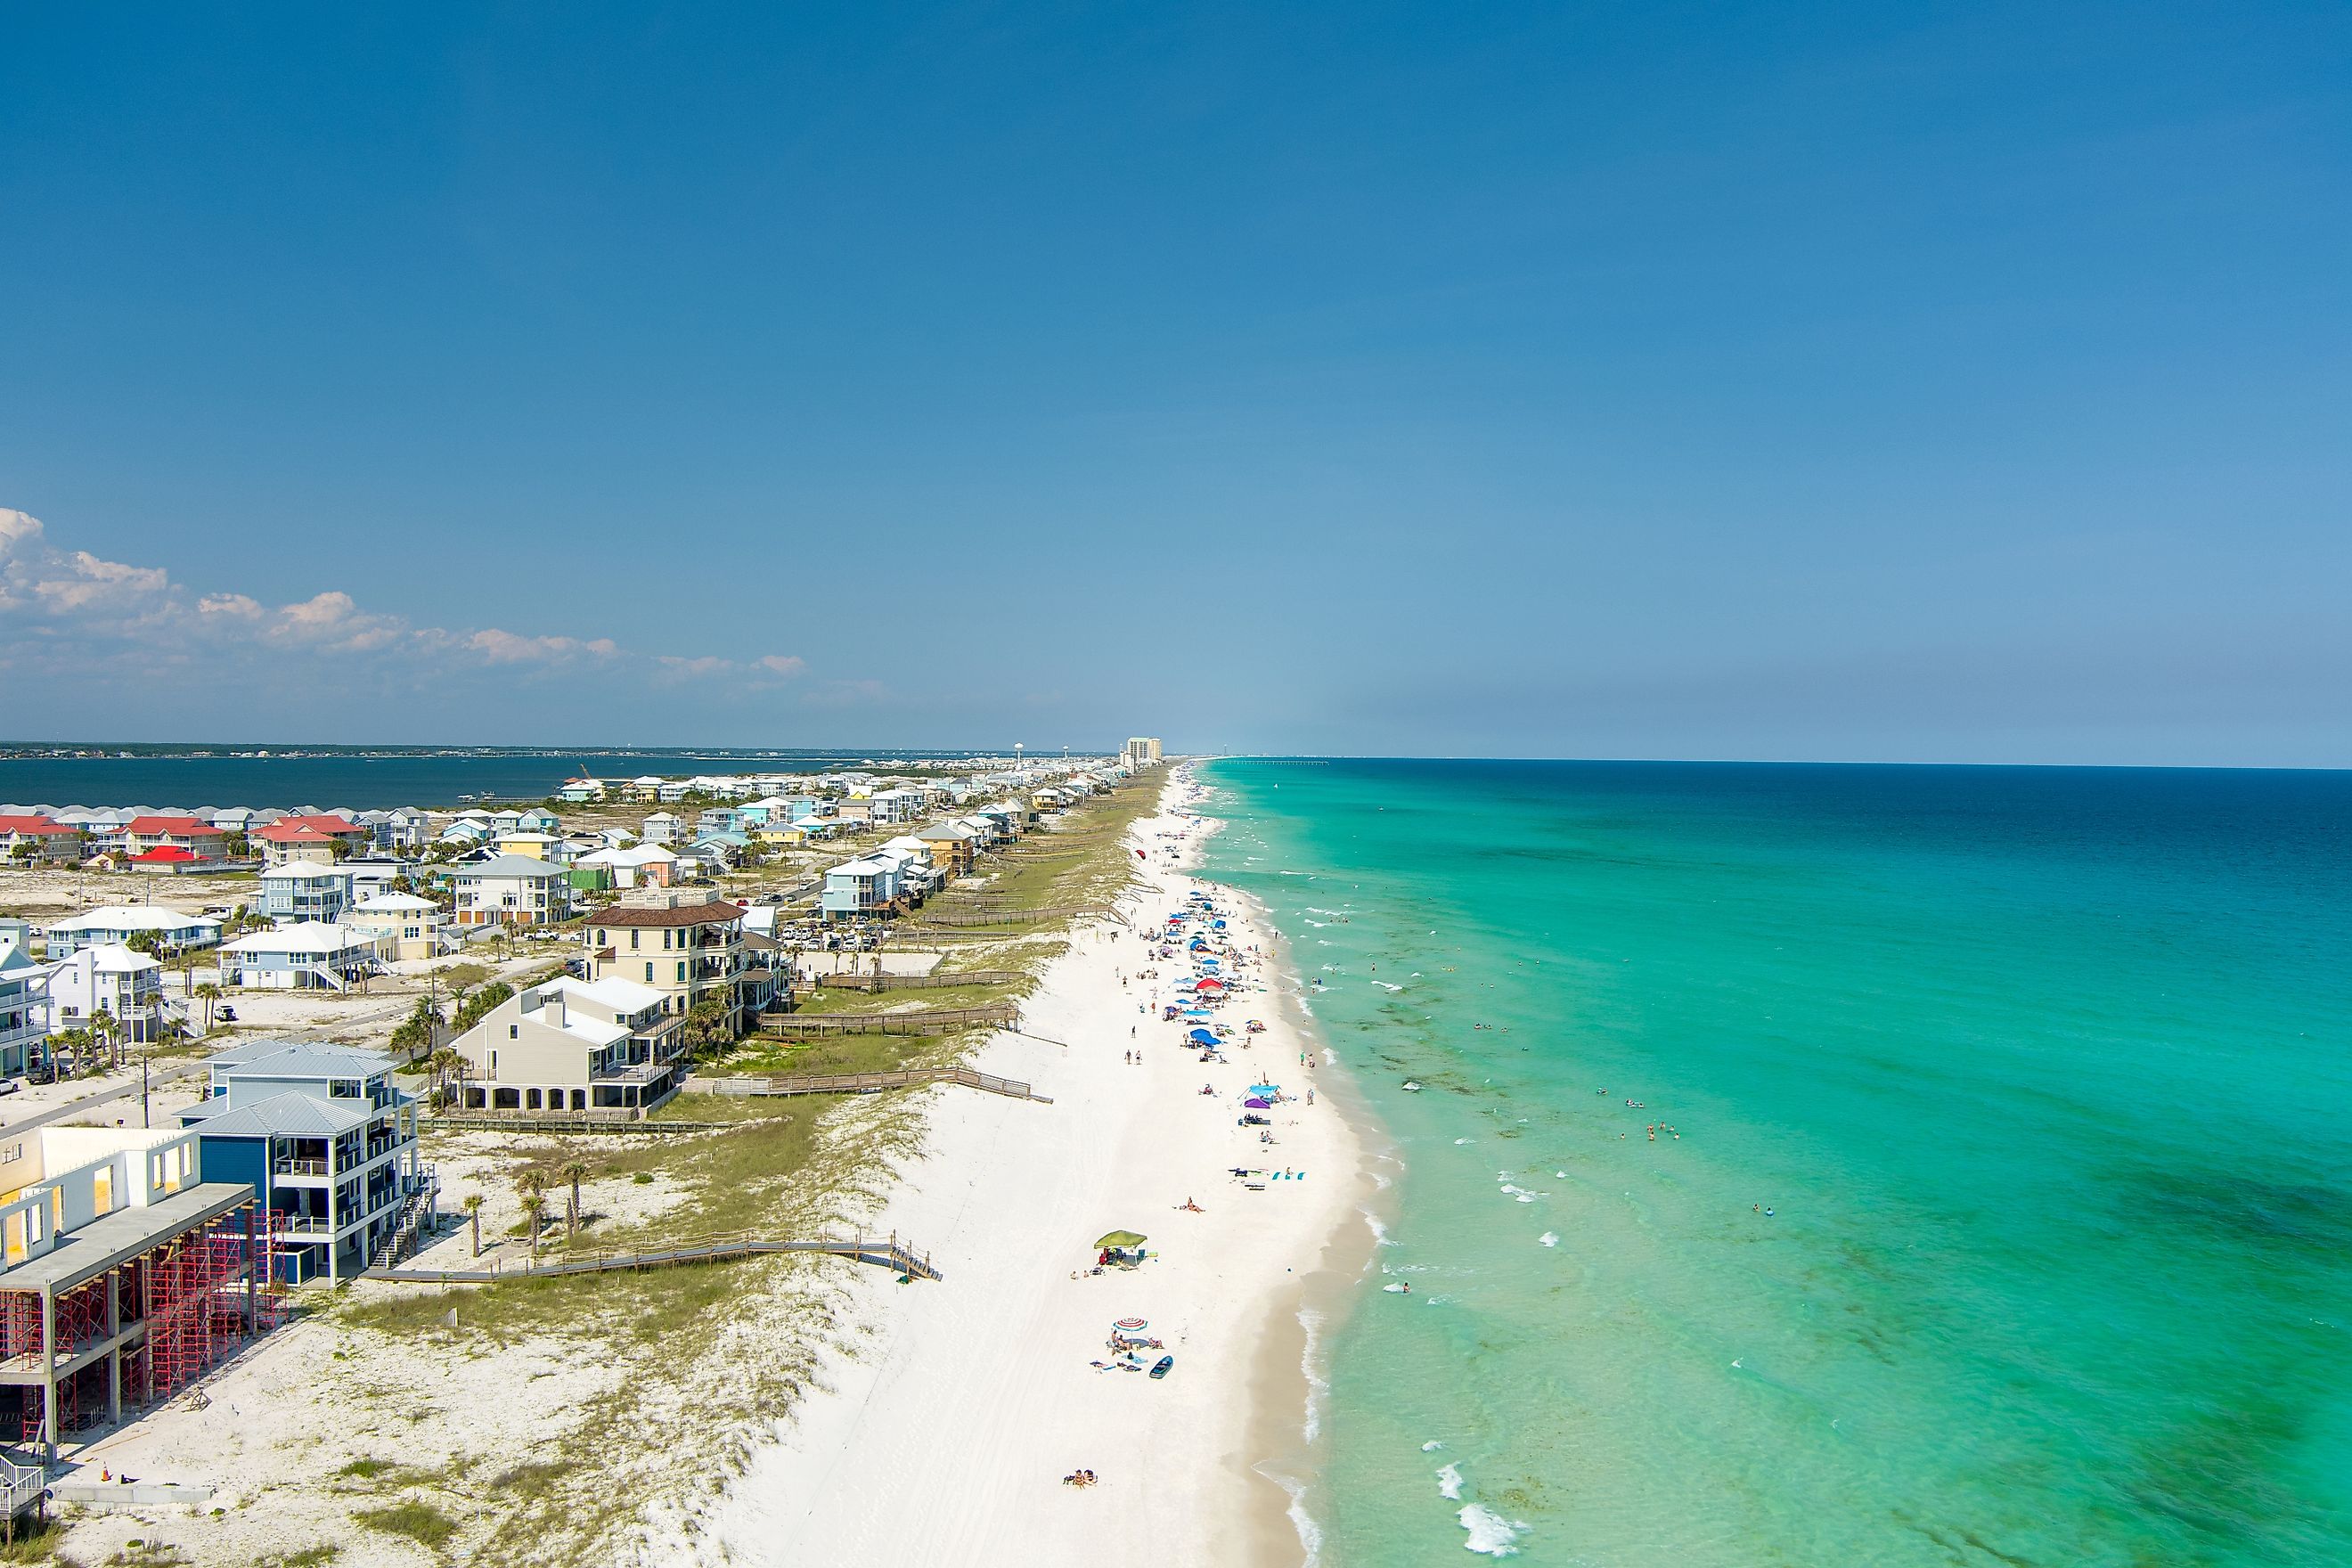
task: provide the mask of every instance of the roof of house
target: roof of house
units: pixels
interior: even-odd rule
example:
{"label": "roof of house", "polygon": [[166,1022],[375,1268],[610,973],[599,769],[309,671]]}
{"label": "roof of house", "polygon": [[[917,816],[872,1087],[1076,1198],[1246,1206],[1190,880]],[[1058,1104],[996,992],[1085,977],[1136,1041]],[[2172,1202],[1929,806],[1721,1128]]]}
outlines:
{"label": "roof of house", "polygon": [[387,1054],[323,1042],[267,1038],[236,1044],[214,1053],[206,1062],[216,1073],[223,1068],[270,1077],[352,1078],[376,1076],[391,1071],[394,1064]]}
{"label": "roof of house", "polygon": [[634,1015],[662,1005],[666,999],[663,992],[618,976],[610,976],[591,982],[563,976],[538,987],[542,992],[558,989],[569,995],[580,997],[616,1014]]}
{"label": "roof of house", "polygon": [[[314,816],[282,819],[256,831],[254,836],[270,843],[293,843],[327,841],[358,833],[362,829],[343,817],[332,816]],[[138,832],[135,823],[132,831]]]}
{"label": "roof of house", "polygon": [[182,864],[196,862],[200,858],[193,850],[184,847],[165,845],[154,847],[130,858],[132,864]]}
{"label": "roof of house", "polygon": [[226,831],[193,815],[143,815],[131,818],[126,830],[132,835],[174,834],[184,836],[224,836]]}
{"label": "roof of house", "polygon": [[208,916],[187,914],[168,906],[149,904],[133,906],[117,905],[103,906],[48,925],[47,931],[72,933],[88,931],[175,931],[193,926],[218,927],[221,922]]}
{"label": "roof of house", "polygon": [[511,854],[498,856],[488,860],[465,866],[459,871],[460,876],[518,877],[551,877],[560,879],[567,874],[562,867],[530,857]]}
{"label": "roof of house", "polygon": [[311,861],[294,861],[261,871],[259,880],[288,879],[309,880],[345,878],[350,874],[340,867]]}
{"label": "roof of house", "polygon": [[79,830],[73,826],[57,822],[46,816],[35,815],[15,816],[0,816],[0,832],[47,836],[77,834]]}
{"label": "roof of house", "polygon": [[288,954],[340,952],[356,947],[372,946],[373,939],[345,926],[321,921],[299,921],[242,937],[223,944],[223,951],[236,953]]}
{"label": "roof of house", "polygon": [[352,906],[353,912],[378,913],[437,911],[438,907],[428,900],[410,894],[390,893],[378,893],[360,900]]}
{"label": "roof of house", "polygon": [[333,1137],[365,1123],[374,1113],[373,1108],[356,1102],[328,1100],[302,1091],[291,1089],[247,1106],[223,1111],[192,1123],[202,1137],[311,1136]]}
{"label": "roof of house", "polygon": [[951,824],[930,826],[913,836],[924,841],[966,841],[975,837],[971,830]]}
{"label": "roof of house", "polygon": [[604,927],[679,927],[729,922],[740,919],[745,911],[741,906],[719,900],[677,908],[639,908],[616,905],[599,911],[589,918],[592,924]]}

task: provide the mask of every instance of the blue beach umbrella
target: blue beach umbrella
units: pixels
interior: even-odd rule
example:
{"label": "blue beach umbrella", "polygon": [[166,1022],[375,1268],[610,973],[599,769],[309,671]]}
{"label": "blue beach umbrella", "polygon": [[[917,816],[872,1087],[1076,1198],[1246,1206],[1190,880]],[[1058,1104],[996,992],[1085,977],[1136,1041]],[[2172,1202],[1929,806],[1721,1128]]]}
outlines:
{"label": "blue beach umbrella", "polygon": [[1273,1095],[1280,1092],[1279,1086],[1269,1084],[1255,1084],[1250,1087],[1250,1092],[1255,1095]]}
{"label": "blue beach umbrella", "polygon": [[1217,1037],[1209,1029],[1202,1027],[1196,1027],[1190,1030],[1187,1038],[1195,1043],[1213,1047],[1219,1043]]}

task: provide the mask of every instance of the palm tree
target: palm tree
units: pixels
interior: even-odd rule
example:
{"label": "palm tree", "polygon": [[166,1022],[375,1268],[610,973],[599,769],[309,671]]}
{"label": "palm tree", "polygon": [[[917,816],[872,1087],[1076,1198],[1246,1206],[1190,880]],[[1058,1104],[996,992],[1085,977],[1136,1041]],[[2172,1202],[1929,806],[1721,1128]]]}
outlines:
{"label": "palm tree", "polygon": [[107,1055],[110,1069],[119,1068],[121,1062],[119,1051],[121,1026],[110,1010],[101,1005],[91,1016],[89,1028],[101,1048]]}
{"label": "palm tree", "polygon": [[194,986],[193,995],[204,1003],[205,1033],[208,1035],[214,1027],[215,1009],[215,1003],[224,994],[221,987],[213,982],[206,982]]}
{"label": "palm tree", "polygon": [[580,1221],[581,1208],[580,1191],[582,1183],[588,1173],[588,1168],[583,1162],[572,1160],[562,1166],[560,1173],[562,1178],[569,1184],[569,1205],[567,1216],[567,1239],[575,1237]]}
{"label": "palm tree", "polygon": [[533,1265],[539,1260],[541,1231],[544,1211],[545,1176],[534,1167],[526,1169],[517,1179],[517,1186],[526,1210]]}
{"label": "palm tree", "polygon": [[480,1215],[487,1200],[482,1194],[470,1194],[462,1201],[461,1205],[471,1224],[472,1231],[472,1257],[478,1258],[481,1251],[480,1230]]}
{"label": "palm tree", "polygon": [[432,1072],[437,1099],[446,1104],[455,1097],[455,1081],[466,1064],[466,1058],[453,1047],[446,1046],[432,1052],[425,1063]]}

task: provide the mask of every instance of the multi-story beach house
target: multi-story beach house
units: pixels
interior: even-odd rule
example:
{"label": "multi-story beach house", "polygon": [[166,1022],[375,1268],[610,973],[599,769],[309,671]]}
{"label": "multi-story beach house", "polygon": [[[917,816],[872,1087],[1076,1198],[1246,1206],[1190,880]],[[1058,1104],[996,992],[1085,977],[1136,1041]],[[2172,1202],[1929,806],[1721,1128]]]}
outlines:
{"label": "multi-story beach house", "polygon": [[922,829],[911,836],[925,846],[935,866],[944,877],[961,876],[970,872],[973,863],[976,836],[971,829],[950,823],[942,823]]}
{"label": "multi-story beach house", "polygon": [[329,863],[363,848],[370,837],[367,830],[341,816],[323,815],[285,817],[255,830],[249,837],[261,847],[266,864],[277,866],[297,858]]}
{"label": "multi-story beach house", "polygon": [[558,798],[571,804],[584,804],[602,803],[612,787],[604,780],[587,777],[567,781],[557,793]]}
{"label": "multi-story beach house", "polygon": [[203,860],[220,859],[227,832],[213,823],[191,815],[150,814],[133,816],[123,828],[117,845],[127,855],[138,855],[166,847],[185,849]]}
{"label": "multi-story beach house", "polygon": [[256,989],[319,989],[344,992],[383,970],[373,937],[347,925],[299,921],[238,938],[221,945],[219,962],[222,984]]}
{"label": "multi-story beach house", "polygon": [[[261,1326],[252,1313],[254,1191],[242,1183],[210,1180],[195,1133],[178,1128],[144,1129],[46,1126],[0,1131],[0,1315],[8,1341],[0,1367],[0,1426],[53,1463],[61,1431],[96,1417],[120,1422],[126,1393],[142,1387],[149,1399],[168,1399]],[[194,1250],[208,1265],[195,1286],[175,1264]],[[37,1482],[40,1468],[6,1466],[9,1481],[26,1469]]]}
{"label": "multi-story beach house", "polygon": [[352,876],[335,863],[297,858],[267,868],[259,874],[259,912],[283,924],[305,921],[337,922],[352,902]]}
{"label": "multi-story beach house", "polygon": [[110,1014],[123,1029],[122,1039],[131,1044],[152,1044],[165,1038],[180,1020],[183,1012],[163,992],[161,965],[153,959],[118,943],[85,947],[44,965],[51,1030],[88,1027],[100,1012]]}
{"label": "multi-story beach house", "polygon": [[17,862],[70,863],[80,858],[83,837],[82,829],[37,814],[0,815],[0,860]]}
{"label": "multi-story beach house", "polygon": [[868,856],[827,869],[820,897],[820,911],[826,920],[882,913],[893,908],[900,893],[897,868],[892,863]]}
{"label": "multi-story beach house", "polygon": [[46,969],[33,961],[27,951],[32,929],[23,921],[0,919],[0,1076],[23,1076],[40,1063],[42,1044],[49,1032],[49,1008]]}
{"label": "multi-story beach house", "polygon": [[590,916],[591,979],[621,978],[660,991],[668,1012],[683,1014],[700,1002],[712,999],[724,1005],[729,1028],[740,1031],[743,1008],[737,989],[743,964],[742,908],[720,899],[709,889],[640,889]]}
{"label": "multi-story beach house", "polygon": [[685,1078],[688,1037],[684,1013],[671,1010],[663,990],[609,975],[593,982],[562,979],[525,989],[492,1009],[452,1046],[466,1061],[458,1088],[466,1110],[511,1112],[581,1111],[634,1113],[655,1108],[678,1090]]}
{"label": "multi-story beach house", "polygon": [[379,954],[388,963],[433,958],[446,951],[446,917],[439,906],[425,899],[411,894],[383,892],[359,900],[344,914],[344,924],[373,942]]}
{"label": "multi-story beach house", "polygon": [[415,1099],[393,1085],[390,1058],[343,1047],[265,1039],[231,1047],[211,1058],[206,1098],[182,1119],[201,1143],[204,1169],[212,1178],[248,1184],[261,1197],[261,1207],[278,1221],[275,1240],[290,1280],[348,1278],[379,1260],[388,1261],[432,1225],[437,1187],[433,1172],[419,1158]]}
{"label": "multi-story beach house", "polygon": [[215,945],[220,939],[221,922],[207,916],[188,914],[163,905],[105,905],[50,924],[45,929],[46,955],[52,959],[65,957],[87,946],[128,943],[142,932],[151,932],[166,956]]}
{"label": "multi-story beach house", "polygon": [[501,856],[486,861],[454,867],[448,876],[454,897],[454,922],[460,927],[501,924],[528,926],[560,922],[570,916],[569,885],[564,867],[529,857]]}

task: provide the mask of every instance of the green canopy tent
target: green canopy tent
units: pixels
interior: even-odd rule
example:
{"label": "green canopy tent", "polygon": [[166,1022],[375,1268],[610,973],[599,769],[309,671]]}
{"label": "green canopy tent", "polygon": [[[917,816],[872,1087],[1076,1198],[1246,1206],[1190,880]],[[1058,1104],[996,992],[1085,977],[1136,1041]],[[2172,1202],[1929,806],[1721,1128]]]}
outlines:
{"label": "green canopy tent", "polygon": [[1108,1248],[1129,1248],[1142,1245],[1148,1238],[1140,1234],[1127,1230],[1113,1230],[1098,1239],[1095,1246],[1097,1250]]}

